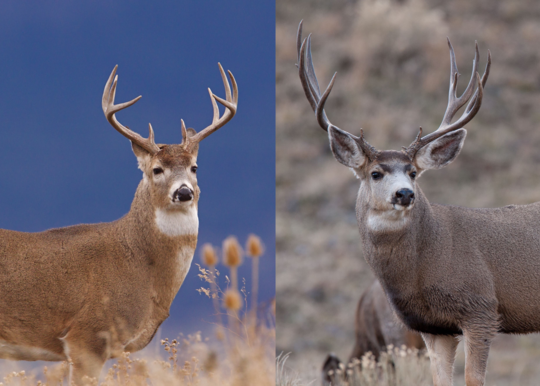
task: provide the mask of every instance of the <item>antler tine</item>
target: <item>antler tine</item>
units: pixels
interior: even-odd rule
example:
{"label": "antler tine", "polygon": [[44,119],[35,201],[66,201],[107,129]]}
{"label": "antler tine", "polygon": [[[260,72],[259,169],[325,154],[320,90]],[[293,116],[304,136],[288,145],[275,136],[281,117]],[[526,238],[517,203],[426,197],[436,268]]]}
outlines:
{"label": "antler tine", "polygon": [[[301,41],[300,49],[298,53],[299,61],[297,65],[301,82],[306,96],[317,116],[317,119],[321,127],[326,131],[331,124],[324,110],[324,102],[320,112],[317,112],[321,99],[320,90],[317,78],[315,72],[311,52],[311,35],[302,41],[303,40],[301,39],[302,27],[300,24],[297,37],[297,43]],[[330,92],[331,90],[330,84],[326,91]],[[325,99],[329,96],[327,95]]]}
{"label": "antler tine", "polygon": [[[488,49],[488,53],[486,66],[481,80],[482,84],[483,89],[484,88],[487,82],[487,80],[489,76],[491,64],[491,53]],[[477,96],[477,92],[475,92],[474,98],[470,101],[465,111],[467,114],[472,109],[476,102]]]}
{"label": "antler tine", "polygon": [[[476,71],[478,64],[479,54],[477,42],[475,45],[475,57],[473,63],[473,73],[470,82],[461,97],[457,98],[455,94],[458,74],[454,51],[449,40],[448,41],[450,49],[451,71],[457,71],[451,74],[449,100],[446,112],[440,127],[434,132],[421,138],[421,132],[409,147],[405,148],[405,152],[412,159],[418,151],[427,144],[448,133],[461,128],[471,121],[480,109],[483,97],[483,89],[487,82],[489,76],[491,64],[491,54],[488,49],[488,56],[485,70],[482,79]],[[450,123],[456,112],[468,102],[469,102],[465,110],[459,119],[455,123]]]}
{"label": "antler tine", "polygon": [[452,120],[457,111],[469,101],[474,92],[475,74],[476,75],[479,56],[478,44],[475,41],[475,56],[473,62],[473,67],[470,80],[465,90],[461,96],[457,97],[456,93],[457,89],[457,81],[459,76],[454,49],[449,39],[447,39],[450,52],[451,69],[449,93],[449,98],[446,112],[445,113],[439,129],[444,129]]}
{"label": "antler tine", "polygon": [[306,50],[307,60],[307,65],[306,72],[308,76],[309,82],[310,87],[313,94],[320,100],[321,93],[317,78],[315,74],[315,71],[312,58],[311,45],[311,38],[312,34],[309,34],[307,38]]}
{"label": "antler tine", "polygon": [[443,129],[439,129],[432,133],[422,138],[421,139],[419,134],[416,139],[405,151],[411,159],[415,157],[413,156],[423,147],[429,143],[451,132],[459,129],[463,127],[472,120],[479,110],[480,109],[483,97],[483,88],[481,79],[479,74],[476,73],[477,88],[476,95],[474,102],[471,108],[468,107],[462,116],[457,121],[452,124],[447,126]]}
{"label": "antler tine", "polygon": [[119,132],[131,141],[146,150],[151,154],[155,154],[159,151],[159,147],[154,143],[154,133],[151,125],[149,125],[149,138],[144,138],[121,124],[115,117],[115,113],[132,105],[138,101],[143,96],[139,96],[133,100],[116,105],[114,103],[116,92],[118,77],[116,74],[117,67],[116,65],[106,83],[102,99],[102,108],[108,122]]}
{"label": "antler tine", "polygon": [[187,142],[187,137],[188,139],[187,130],[183,119],[181,119],[181,124],[182,140],[182,144],[188,143]]}
{"label": "antler tine", "polygon": [[332,124],[328,119],[325,113],[324,108],[326,101],[328,98],[332,89],[337,73],[334,74],[327,88],[322,96],[319,101],[315,110],[317,120],[320,126],[324,128],[325,126],[328,127]]}
{"label": "antler tine", "polygon": [[[238,87],[235,79],[232,73],[228,71],[229,76],[232,84],[232,92],[226,75],[220,63],[218,64],[225,90],[226,100],[223,99],[212,93],[210,89],[209,90],[213,108],[213,117],[212,124],[191,137],[188,139],[192,143],[199,142],[223,126],[233,118],[237,111],[238,95]],[[223,115],[219,118],[219,110],[216,101],[225,106],[226,110]]]}
{"label": "antler tine", "polygon": [[299,76],[306,96],[313,110],[315,111],[317,107],[318,102],[318,98],[314,95],[312,91],[312,87],[310,86],[309,82],[305,68],[305,51],[307,44],[307,39],[303,39],[300,50],[298,54],[299,56],[299,60],[297,66],[299,70]]}
{"label": "antler tine", "polygon": [[[338,127],[330,122],[324,110],[325,104],[333,87],[337,73],[334,74],[324,93],[321,95],[319,84],[315,72],[311,50],[311,33],[307,38],[302,40],[302,34],[303,20],[299,24],[297,35],[297,46],[298,62],[296,65],[299,71],[299,75],[306,97],[315,113],[319,126],[327,132],[330,126]],[[377,157],[378,151],[365,140],[362,133],[360,137],[355,137],[357,142],[369,159],[373,160]]]}

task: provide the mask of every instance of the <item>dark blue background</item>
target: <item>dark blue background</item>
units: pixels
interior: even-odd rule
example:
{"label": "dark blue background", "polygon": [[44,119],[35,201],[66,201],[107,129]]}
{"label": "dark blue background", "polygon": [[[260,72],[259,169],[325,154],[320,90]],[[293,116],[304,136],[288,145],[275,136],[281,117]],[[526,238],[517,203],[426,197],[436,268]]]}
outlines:
{"label": "dark blue background", "polygon": [[[166,1],[152,2],[110,1],[72,2],[63,0],[51,2],[2,1],[0,9],[0,228],[31,232],[81,223],[114,221],[127,213],[141,176],[129,142],[109,125],[101,111],[101,97],[105,83],[114,65],[118,64],[119,82],[116,103],[123,102],[142,94],[139,103],[116,115],[121,122],[146,137],[148,122],[152,123],[158,143],[177,143],[181,141],[180,118],[198,131],[211,123],[212,109],[207,87],[220,97],[225,95],[217,65],[218,61],[235,75],[240,89],[238,114],[231,122],[200,144],[198,178],[202,193],[199,205],[200,230],[199,246],[206,242],[219,245],[227,235],[237,235],[243,244],[251,231],[263,237],[267,251],[261,262],[260,298],[267,301],[274,296],[275,288],[275,10],[274,1]],[[189,333],[200,329],[207,330],[214,319],[210,300],[195,291],[201,284],[194,264],[172,306],[170,318],[164,323],[162,336],[174,337],[178,332]],[[250,282],[250,264],[247,260],[240,274]],[[198,249],[193,263],[200,262]]]}

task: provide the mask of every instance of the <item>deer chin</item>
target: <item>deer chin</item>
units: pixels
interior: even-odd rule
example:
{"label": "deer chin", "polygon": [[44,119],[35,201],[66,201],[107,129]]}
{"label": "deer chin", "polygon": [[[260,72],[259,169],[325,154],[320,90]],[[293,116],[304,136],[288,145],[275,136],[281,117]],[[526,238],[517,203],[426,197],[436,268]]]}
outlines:
{"label": "deer chin", "polygon": [[[368,215],[366,223],[368,229],[374,232],[378,232],[397,231],[403,229],[409,224],[410,218],[410,210],[407,210],[410,206],[405,209],[400,210],[394,209],[382,210],[371,210]],[[393,205],[398,206],[403,207],[403,206],[396,204]]]}
{"label": "deer chin", "polygon": [[185,201],[173,200],[172,198],[168,206],[163,210],[169,210],[172,212],[185,211],[189,210],[193,207],[198,207],[195,200]]}
{"label": "deer chin", "polygon": [[393,205],[392,203],[393,209],[393,210],[398,211],[405,211],[403,212],[409,211],[413,208],[414,204],[415,203],[411,203],[411,204],[406,206],[395,203]]}

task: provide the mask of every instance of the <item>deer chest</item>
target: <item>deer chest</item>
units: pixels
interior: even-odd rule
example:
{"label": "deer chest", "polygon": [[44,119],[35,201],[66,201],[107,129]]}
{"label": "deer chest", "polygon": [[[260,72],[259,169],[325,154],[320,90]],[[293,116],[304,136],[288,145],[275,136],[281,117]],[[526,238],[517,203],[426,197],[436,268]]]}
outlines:
{"label": "deer chest", "polygon": [[412,294],[408,295],[391,290],[387,291],[388,298],[400,320],[409,328],[416,331],[436,335],[461,335],[462,331],[460,327],[460,316],[465,311],[453,297],[433,289],[429,289],[419,294]]}

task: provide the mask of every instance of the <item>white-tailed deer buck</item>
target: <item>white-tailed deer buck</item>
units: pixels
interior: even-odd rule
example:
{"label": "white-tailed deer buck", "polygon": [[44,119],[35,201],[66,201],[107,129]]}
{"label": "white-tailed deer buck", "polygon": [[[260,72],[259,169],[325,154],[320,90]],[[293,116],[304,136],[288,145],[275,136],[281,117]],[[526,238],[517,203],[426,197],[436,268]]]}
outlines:
{"label": "white-tailed deer buck", "polygon": [[[471,79],[462,96],[456,97],[458,73],[454,52],[449,42],[451,65],[449,102],[440,128],[423,138],[421,130],[414,142],[402,151],[379,151],[366,142],[361,129],[359,138],[338,128],[329,121],[323,108],[334,83],[335,74],[324,94],[320,91],[313,67],[310,49],[310,37],[302,41],[300,24],[297,41],[299,74],[306,96],[315,112],[319,125],[328,132],[331,150],[338,161],[353,170],[361,181],[356,204],[356,214],[365,256],[398,316],[409,328],[421,332],[431,359],[432,374],[435,385],[451,385],[455,352],[459,336],[463,335],[466,354],[465,381],[468,386],[484,384],[488,354],[493,337],[498,333],[527,333],[540,331],[540,203],[491,209],[479,209],[433,204],[427,200],[416,181],[425,170],[442,168],[454,160],[462,148],[466,135],[464,127],[479,112],[491,62],[489,53],[485,72],[481,79],[477,71],[479,54],[476,48]],[[463,115],[452,124],[452,119],[462,106],[466,106]]]}
{"label": "white-tailed deer buck", "polygon": [[[382,352],[386,351],[388,346],[400,347],[404,345],[410,348],[424,349],[425,346],[420,334],[405,327],[397,318],[387,299],[379,281],[375,280],[361,296],[357,306],[355,320],[355,344],[349,359],[349,363],[355,359],[360,359],[370,351],[377,360]],[[346,368],[338,357],[330,353],[323,364],[322,373],[324,386],[336,385],[341,384],[340,379],[346,378],[346,372],[337,370]]]}
{"label": "white-tailed deer buck", "polygon": [[[106,83],[101,106],[109,123],[130,141],[143,175],[128,214],[115,222],[65,227],[38,233],[26,233],[0,229],[0,358],[20,360],[72,361],[70,381],[80,385],[83,376],[98,377],[105,361],[125,351],[133,352],[144,348],[151,340],[160,324],[168,317],[171,304],[189,269],[197,242],[199,189],[196,176],[198,143],[227,123],[236,114],[238,97],[237,84],[231,72],[232,92],[223,69],[219,66],[226,93],[226,101],[209,91],[214,113],[212,124],[199,132],[186,128],[182,120],[182,144],[156,145],[151,124],[148,138],[144,138],[121,124],[115,117],[115,113],[134,104],[142,97],[118,105],[114,104],[117,83],[116,66]],[[221,117],[216,101],[227,108]]]}

